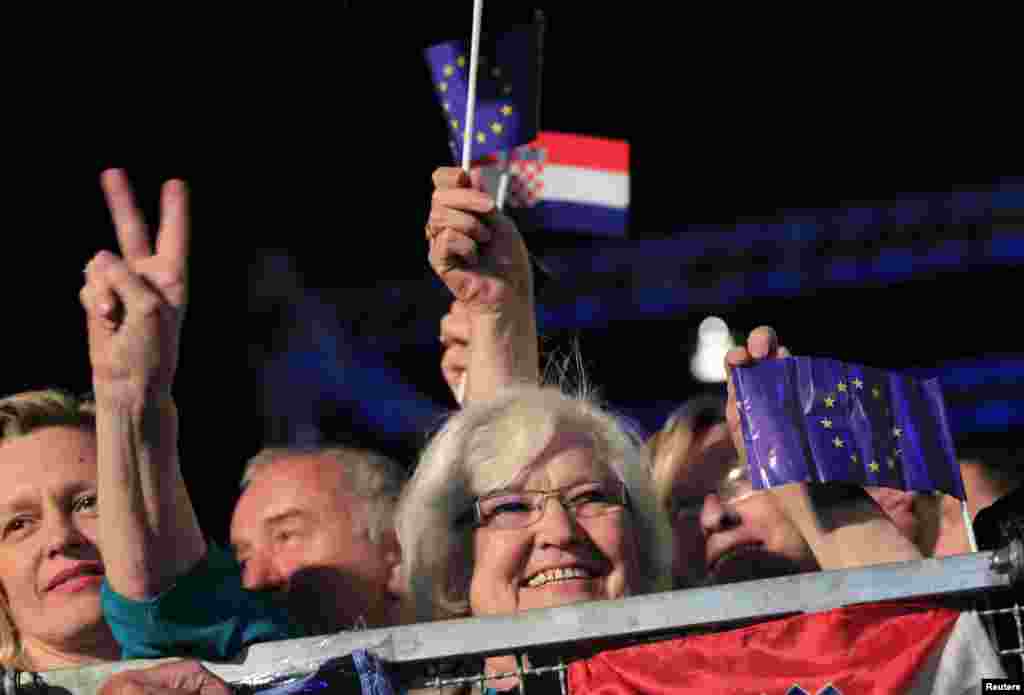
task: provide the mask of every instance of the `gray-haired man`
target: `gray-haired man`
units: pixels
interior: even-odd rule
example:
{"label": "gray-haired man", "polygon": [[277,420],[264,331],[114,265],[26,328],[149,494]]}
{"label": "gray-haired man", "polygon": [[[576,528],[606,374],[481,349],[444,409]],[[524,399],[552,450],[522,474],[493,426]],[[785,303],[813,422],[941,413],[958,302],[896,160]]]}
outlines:
{"label": "gray-haired man", "polygon": [[246,589],[278,592],[285,601],[291,615],[311,635],[361,627],[380,627],[399,623],[400,588],[397,580],[401,553],[393,524],[393,512],[406,472],[391,460],[367,450],[338,447],[322,448],[265,449],[248,462],[242,481],[242,492],[231,522],[231,542],[242,568],[242,583]]}

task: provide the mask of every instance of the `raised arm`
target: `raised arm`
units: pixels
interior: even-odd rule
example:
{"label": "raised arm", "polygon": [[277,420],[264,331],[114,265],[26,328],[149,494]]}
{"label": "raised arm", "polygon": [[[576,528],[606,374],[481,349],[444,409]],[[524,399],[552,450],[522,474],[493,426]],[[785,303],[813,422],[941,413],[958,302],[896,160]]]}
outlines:
{"label": "raised arm", "polygon": [[526,246],[514,223],[498,211],[493,198],[483,191],[479,179],[473,180],[459,168],[440,168],[432,174],[435,187],[426,233],[431,267],[456,297],[451,312],[442,323],[442,338],[447,349],[442,371],[454,392],[458,392],[457,379],[466,378],[464,402],[488,399],[503,387],[515,383],[539,383],[539,358],[532,275]]}
{"label": "raised arm", "polygon": [[202,559],[206,545],[179,467],[177,439],[177,412],[171,391],[177,365],[181,327],[186,307],[189,218],[186,187],[180,180],[164,183],[161,199],[161,217],[155,248],[123,171],[107,170],[100,179],[116,230],[121,256],[103,250],[89,262],[80,298],[87,315],[89,349],[97,411],[100,542],[108,585],[119,594],[138,601],[160,593]]}
{"label": "raised arm", "polygon": [[[769,489],[786,514],[797,527],[814,553],[822,569],[837,569],[917,559],[923,557],[915,545],[902,534],[877,503],[861,487],[835,484],[789,484]],[[780,345],[775,331],[768,327],[759,327],[750,333],[746,346],[733,349],[727,355],[728,390],[727,419],[734,444],[741,455],[745,450],[731,368],[749,365],[761,360],[789,357],[789,351]]]}

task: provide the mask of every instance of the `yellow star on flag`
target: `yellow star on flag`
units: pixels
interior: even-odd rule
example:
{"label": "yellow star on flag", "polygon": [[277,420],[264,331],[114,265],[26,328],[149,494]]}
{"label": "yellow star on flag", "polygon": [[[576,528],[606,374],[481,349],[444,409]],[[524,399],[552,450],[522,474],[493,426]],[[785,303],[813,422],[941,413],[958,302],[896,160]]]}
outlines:
{"label": "yellow star on flag", "polygon": [[448,64],[443,67],[443,75],[446,77],[450,77],[454,74],[454,69],[452,65]]}
{"label": "yellow star on flag", "polygon": [[833,424],[832,420],[826,418],[821,420],[821,422],[822,426],[826,429],[831,429]]}
{"label": "yellow star on flag", "polygon": [[440,92],[444,93],[446,92],[448,87],[447,82],[443,81],[439,83],[438,88]]}
{"label": "yellow star on flag", "polygon": [[876,399],[881,399],[882,396],[881,389],[877,386],[871,388],[872,396]]}
{"label": "yellow star on flag", "polygon": [[442,105],[444,110],[447,112],[451,111],[450,110],[450,102],[446,101],[444,101]]}
{"label": "yellow star on flag", "polygon": [[859,458],[857,454],[853,454],[852,456],[851,454],[851,461],[855,464],[859,462]]}
{"label": "yellow star on flag", "polygon": [[893,429],[893,436],[896,438],[900,438],[902,435],[902,429],[897,427]]}
{"label": "yellow star on flag", "polygon": [[464,68],[466,64],[466,60],[465,56],[458,56],[456,62],[456,63],[460,68]]}
{"label": "yellow star on flag", "polygon": [[837,435],[833,441],[835,448],[843,448],[844,444],[844,441],[839,437]]}
{"label": "yellow star on flag", "polygon": [[458,130],[459,126],[459,121],[456,119],[451,119],[451,124],[453,128],[454,129]]}
{"label": "yellow star on flag", "polygon": [[843,382],[841,382],[837,384],[837,390],[844,393],[847,392],[847,384]]}
{"label": "yellow star on flag", "polygon": [[835,404],[835,398],[830,395],[824,398],[824,403],[827,408],[833,408]]}
{"label": "yellow star on flag", "polygon": [[854,378],[851,382],[854,386],[856,388],[860,390],[864,389],[863,388],[863,381],[858,378]]}
{"label": "yellow star on flag", "polygon": [[888,467],[893,471],[896,467],[896,463],[894,458],[890,456],[887,461]]}
{"label": "yellow star on flag", "polygon": [[501,123],[497,122],[493,122],[490,127],[494,134],[499,135],[503,132],[503,127]]}
{"label": "yellow star on flag", "polygon": [[871,472],[877,472],[881,469],[880,468],[879,464],[875,461],[874,460],[869,464],[869,468]]}
{"label": "yellow star on flag", "polygon": [[476,138],[478,143],[483,144],[486,142],[486,135],[482,132],[478,131]]}
{"label": "yellow star on flag", "polygon": [[506,117],[511,115],[513,111],[513,109],[511,105],[504,105],[501,109],[501,113]]}

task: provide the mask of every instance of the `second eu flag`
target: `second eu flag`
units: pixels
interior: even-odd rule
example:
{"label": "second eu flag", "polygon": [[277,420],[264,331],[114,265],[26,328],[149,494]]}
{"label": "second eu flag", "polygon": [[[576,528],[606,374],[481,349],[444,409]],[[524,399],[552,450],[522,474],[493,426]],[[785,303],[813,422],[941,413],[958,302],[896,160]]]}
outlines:
{"label": "second eu flag", "polygon": [[904,375],[823,358],[793,357],[732,369],[750,471],[754,487],[761,489],[793,482],[840,482],[921,491],[940,491],[963,500],[965,495],[938,380],[921,381]]}

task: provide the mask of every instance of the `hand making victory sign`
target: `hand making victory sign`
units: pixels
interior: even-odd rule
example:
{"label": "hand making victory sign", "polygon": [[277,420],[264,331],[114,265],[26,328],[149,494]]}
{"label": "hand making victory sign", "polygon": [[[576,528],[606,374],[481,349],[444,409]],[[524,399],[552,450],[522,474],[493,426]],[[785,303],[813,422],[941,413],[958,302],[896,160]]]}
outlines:
{"label": "hand making victory sign", "polygon": [[204,557],[207,547],[186,488],[179,464],[177,433],[177,409],[171,393],[178,362],[180,336],[187,300],[187,263],[190,225],[185,184],[177,179],[165,182],[161,195],[160,223],[153,242],[123,170],[111,169],[102,173],[101,184],[115,227],[121,256],[101,250],[88,264],[80,298],[87,315],[88,340],[96,404],[97,446],[101,550],[112,590],[133,600],[147,599],[163,591]]}
{"label": "hand making victory sign", "polygon": [[179,180],[166,181],[161,192],[161,217],[154,244],[124,172],[113,168],[102,173],[101,184],[115,225],[121,256],[101,250],[86,267],[87,284],[79,295],[87,313],[90,354],[97,400],[109,399],[124,406],[141,406],[140,398],[169,395],[177,365],[180,333],[187,300],[187,265],[190,225],[185,184]]}

